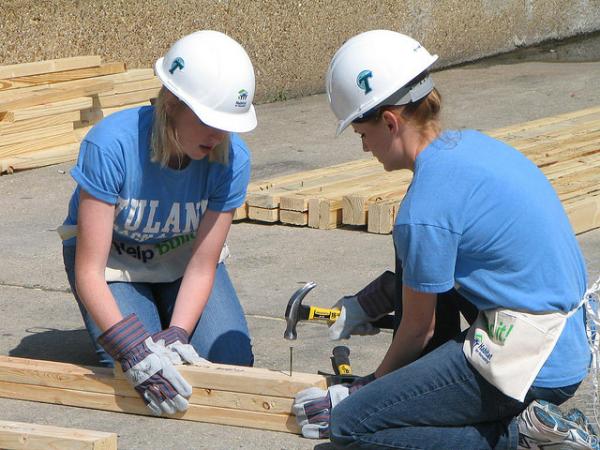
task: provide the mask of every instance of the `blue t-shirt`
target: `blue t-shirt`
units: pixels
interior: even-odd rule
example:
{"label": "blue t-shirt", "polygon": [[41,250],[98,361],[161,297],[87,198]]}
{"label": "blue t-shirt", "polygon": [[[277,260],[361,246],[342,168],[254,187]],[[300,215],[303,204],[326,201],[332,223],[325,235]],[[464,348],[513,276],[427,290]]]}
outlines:
{"label": "blue t-shirt", "polygon": [[[446,131],[421,152],[416,160],[413,180],[398,212],[393,233],[397,254],[402,263],[403,283],[419,292],[442,293],[454,287],[480,310],[504,308],[533,312],[570,311],[581,301],[587,285],[585,263],[571,226],[558,197],[551,185],[537,166],[512,147],[474,130]],[[534,382],[537,387],[560,387],[580,382],[585,376],[591,359],[585,333],[583,308],[566,322],[567,324],[553,351]]]}
{"label": "blue t-shirt", "polygon": [[[195,233],[205,210],[228,211],[243,205],[250,176],[250,154],[244,142],[236,134],[230,134],[229,160],[227,165],[211,161],[207,158],[192,161],[181,171],[168,168],[150,160],[150,141],[154,111],[154,107],[140,107],[126,110],[110,115],[92,128],[81,144],[77,165],[70,172],[78,184],[71,198],[65,225],[76,225],[79,202],[79,190],[83,189],[92,196],[116,207],[113,236],[116,240],[133,243],[155,244],[179,236]],[[75,239],[64,241],[64,245],[75,245]]]}

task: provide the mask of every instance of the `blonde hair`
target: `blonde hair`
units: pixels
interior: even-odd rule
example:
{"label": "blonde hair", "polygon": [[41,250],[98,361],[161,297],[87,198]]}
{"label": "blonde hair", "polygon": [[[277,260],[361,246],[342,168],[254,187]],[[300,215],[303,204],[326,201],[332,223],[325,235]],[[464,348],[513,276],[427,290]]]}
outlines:
{"label": "blonde hair", "polygon": [[[180,110],[189,107],[168,90],[164,87],[162,87],[154,104],[155,111],[150,144],[151,150],[151,160],[158,163],[163,167],[167,167],[174,156],[177,157],[181,165],[184,155],[181,145],[178,139],[174,119]],[[229,158],[229,134],[227,134],[225,139],[214,148],[209,155],[209,161],[216,162],[227,165]]]}

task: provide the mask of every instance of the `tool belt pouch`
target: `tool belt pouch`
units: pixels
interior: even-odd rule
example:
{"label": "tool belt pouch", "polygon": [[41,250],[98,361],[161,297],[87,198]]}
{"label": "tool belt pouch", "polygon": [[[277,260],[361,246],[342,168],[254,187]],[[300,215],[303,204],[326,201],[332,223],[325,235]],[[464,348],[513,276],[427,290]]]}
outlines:
{"label": "tool belt pouch", "polygon": [[463,351],[467,359],[480,375],[506,395],[523,402],[534,380],[556,344],[570,314],[562,312],[535,314],[503,309],[480,311],[476,320],[469,329],[463,347]]}
{"label": "tool belt pouch", "polygon": [[[195,236],[179,236],[163,242],[154,244],[126,244],[120,241],[113,240],[105,271],[105,281],[144,282],[154,283],[161,282],[172,282],[182,277],[193,252]],[[229,250],[225,243],[218,262],[223,262],[229,255]]]}
{"label": "tool belt pouch", "polygon": [[[111,245],[105,270],[105,281],[110,282],[116,281],[127,282],[145,282],[154,283],[174,281],[182,277],[193,253],[195,234],[188,234],[174,237],[158,243],[146,244],[118,240],[113,238]],[[76,225],[61,225],[57,230],[63,241],[76,237],[77,231]],[[224,244],[219,259],[219,263],[224,261],[230,254],[227,244]]]}

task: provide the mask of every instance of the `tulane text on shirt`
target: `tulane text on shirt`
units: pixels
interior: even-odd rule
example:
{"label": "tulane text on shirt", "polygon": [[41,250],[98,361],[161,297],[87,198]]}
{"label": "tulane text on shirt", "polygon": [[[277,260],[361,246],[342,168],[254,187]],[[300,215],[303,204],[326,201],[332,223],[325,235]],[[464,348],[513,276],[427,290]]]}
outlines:
{"label": "tulane text on shirt", "polygon": [[141,243],[149,239],[166,238],[176,235],[192,233],[196,231],[207,204],[206,200],[195,202],[167,202],[158,200],[130,198],[126,199],[119,197],[115,213],[116,220],[114,228],[117,233],[132,238]]}

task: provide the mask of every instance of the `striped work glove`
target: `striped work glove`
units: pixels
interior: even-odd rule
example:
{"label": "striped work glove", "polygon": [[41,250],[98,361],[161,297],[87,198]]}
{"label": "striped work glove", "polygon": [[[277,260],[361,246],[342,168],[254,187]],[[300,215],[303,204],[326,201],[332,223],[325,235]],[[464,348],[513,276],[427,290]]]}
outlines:
{"label": "striped work glove", "polygon": [[99,344],[120,364],[124,374],[144,401],[154,415],[173,414],[179,411],[185,411],[188,406],[187,398],[191,397],[192,387],[178,372],[169,359],[162,355],[166,352],[164,346],[156,345],[135,314],[131,314],[104,332],[98,339]]}
{"label": "striped work glove", "polygon": [[375,379],[374,374],[368,376],[359,378],[351,384],[341,384],[330,386],[326,391],[316,387],[309,388],[302,391],[296,395],[292,409],[302,433],[305,438],[320,439],[324,439],[329,437],[329,425],[331,414],[331,410],[344,399]]}
{"label": "striped work glove", "polygon": [[174,326],[168,328],[152,335],[152,338],[155,343],[165,346],[171,352],[167,352],[173,365],[178,365],[184,363],[196,365],[206,364],[210,364],[209,361],[199,356],[193,346],[189,344],[189,336],[186,330],[180,327]]}

